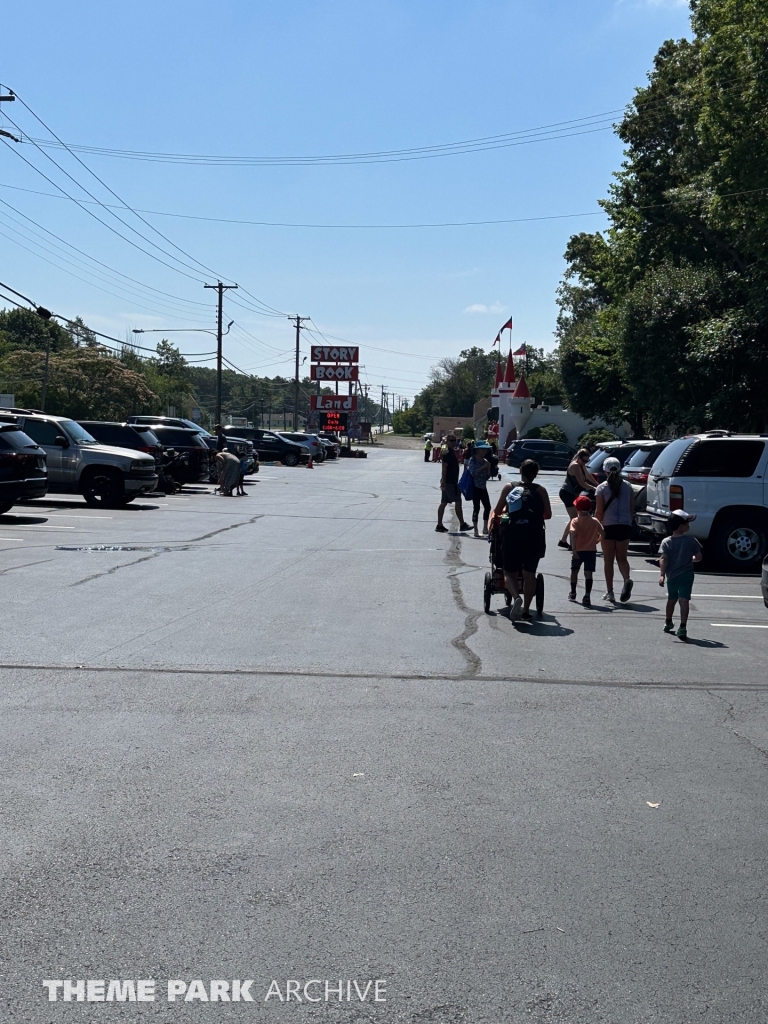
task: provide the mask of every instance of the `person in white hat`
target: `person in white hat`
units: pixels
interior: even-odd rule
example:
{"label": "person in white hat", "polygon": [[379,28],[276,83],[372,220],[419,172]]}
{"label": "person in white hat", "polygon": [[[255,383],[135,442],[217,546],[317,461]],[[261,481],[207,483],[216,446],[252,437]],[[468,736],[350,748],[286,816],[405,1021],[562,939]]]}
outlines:
{"label": "person in white hat", "polygon": [[692,588],[694,580],[694,564],[702,560],[702,546],[696,538],[689,536],[689,523],[697,517],[683,510],[675,510],[670,513],[669,520],[674,532],[662,542],[661,547],[659,586],[664,586],[666,579],[668,599],[666,603],[665,634],[674,632],[673,616],[676,603],[680,604],[680,626],[677,631],[677,635],[680,639],[687,640],[687,625]]}
{"label": "person in white hat", "polygon": [[619,599],[624,603],[629,601],[633,585],[628,558],[628,550],[634,514],[634,493],[630,484],[622,478],[620,461],[614,457],[608,457],[603,463],[602,469],[607,475],[606,480],[599,485],[595,492],[596,505],[595,516],[604,526],[604,537],[602,544],[606,590],[603,599],[615,603],[613,583],[614,577],[614,560],[617,564],[624,583]]}

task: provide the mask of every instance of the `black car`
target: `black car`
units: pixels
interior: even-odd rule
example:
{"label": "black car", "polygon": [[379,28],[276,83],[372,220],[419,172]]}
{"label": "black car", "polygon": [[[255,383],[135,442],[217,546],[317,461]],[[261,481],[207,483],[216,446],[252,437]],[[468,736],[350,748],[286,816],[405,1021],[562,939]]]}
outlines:
{"label": "black car", "polygon": [[541,470],[556,470],[567,469],[575,454],[575,450],[566,444],[543,439],[523,439],[512,442],[507,451],[507,466],[519,467],[525,459],[532,459],[537,462]]}
{"label": "black car", "polygon": [[159,469],[162,465],[162,456],[163,446],[150,427],[142,424],[135,424],[105,421],[79,421],[81,426],[98,441],[104,444],[117,447],[138,450],[152,455]]}
{"label": "black car", "polygon": [[163,424],[154,423],[151,431],[165,448],[173,448],[176,452],[186,455],[186,460],[175,465],[170,474],[181,484],[191,484],[209,481],[212,463],[216,454],[209,449],[204,437],[197,430],[167,426]]}
{"label": "black car", "polygon": [[222,429],[227,437],[233,436],[244,437],[252,441],[255,453],[261,461],[279,461],[288,467],[308,462],[308,452],[303,446],[287,440],[272,431],[251,427],[230,427],[226,426]]}
{"label": "black car", "polygon": [[[128,423],[135,426],[142,425],[153,427],[159,425],[195,430],[204,438],[209,449],[217,450],[218,442],[217,437],[195,422],[184,418],[144,415],[135,415],[128,418]],[[246,474],[258,473],[258,457],[255,453],[252,443],[242,432],[241,428],[224,428],[227,435],[227,450],[241,459],[245,457],[247,461]],[[215,482],[215,474],[212,469],[211,482]]]}
{"label": "black car", "polygon": [[45,497],[48,489],[48,481],[45,451],[13,423],[0,424],[0,514],[4,514],[20,499]]}

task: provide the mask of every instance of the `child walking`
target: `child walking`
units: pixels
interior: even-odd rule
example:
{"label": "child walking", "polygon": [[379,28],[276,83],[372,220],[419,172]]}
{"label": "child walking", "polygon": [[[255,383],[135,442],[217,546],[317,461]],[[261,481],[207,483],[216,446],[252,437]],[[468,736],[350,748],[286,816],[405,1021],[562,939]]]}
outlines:
{"label": "child walking", "polygon": [[578,514],[571,520],[569,530],[572,555],[569,601],[576,601],[576,594],[579,570],[584,565],[585,593],[581,603],[585,607],[591,607],[591,594],[593,582],[593,576],[596,566],[596,553],[597,543],[602,541],[604,534],[603,525],[591,515],[591,501],[589,497],[582,495],[575,499],[573,504]]}
{"label": "child walking", "polygon": [[664,629],[664,633],[674,633],[673,616],[676,602],[680,604],[680,626],[677,631],[677,636],[683,640],[687,639],[687,625],[690,601],[694,579],[694,564],[702,560],[702,547],[697,539],[688,535],[690,522],[696,518],[695,514],[688,513],[683,510],[675,510],[670,515],[670,522],[673,527],[672,535],[666,538],[661,545],[659,586],[667,585],[666,619]]}

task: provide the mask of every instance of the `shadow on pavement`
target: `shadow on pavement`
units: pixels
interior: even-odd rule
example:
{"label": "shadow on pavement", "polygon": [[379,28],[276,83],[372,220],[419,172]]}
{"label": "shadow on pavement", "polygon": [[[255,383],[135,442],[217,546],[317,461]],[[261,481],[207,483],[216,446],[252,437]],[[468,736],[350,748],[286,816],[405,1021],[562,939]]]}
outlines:
{"label": "shadow on pavement", "polygon": [[718,641],[688,637],[684,640],[679,640],[678,642],[684,645],[700,647],[710,649],[729,649],[728,645]]}
{"label": "shadow on pavement", "polygon": [[0,517],[0,525],[16,526],[25,525],[35,525],[47,523],[48,519],[45,517],[29,516],[5,514]]}

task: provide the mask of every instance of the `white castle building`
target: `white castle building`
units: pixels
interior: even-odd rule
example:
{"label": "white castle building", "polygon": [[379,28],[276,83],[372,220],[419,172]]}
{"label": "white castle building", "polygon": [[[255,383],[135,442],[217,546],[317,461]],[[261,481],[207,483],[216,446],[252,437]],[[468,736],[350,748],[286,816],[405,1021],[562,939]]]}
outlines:
{"label": "white castle building", "polygon": [[631,427],[627,422],[618,427],[610,425],[601,419],[588,420],[561,406],[535,406],[535,397],[531,395],[525,376],[521,374],[520,379],[516,378],[513,356],[510,351],[505,365],[500,361],[497,366],[496,379],[491,394],[490,407],[498,409],[499,441],[500,446],[507,447],[510,442],[521,437],[534,428],[552,424],[562,429],[565,433],[571,446],[576,447],[579,438],[590,429],[607,428],[621,438],[631,435]]}

